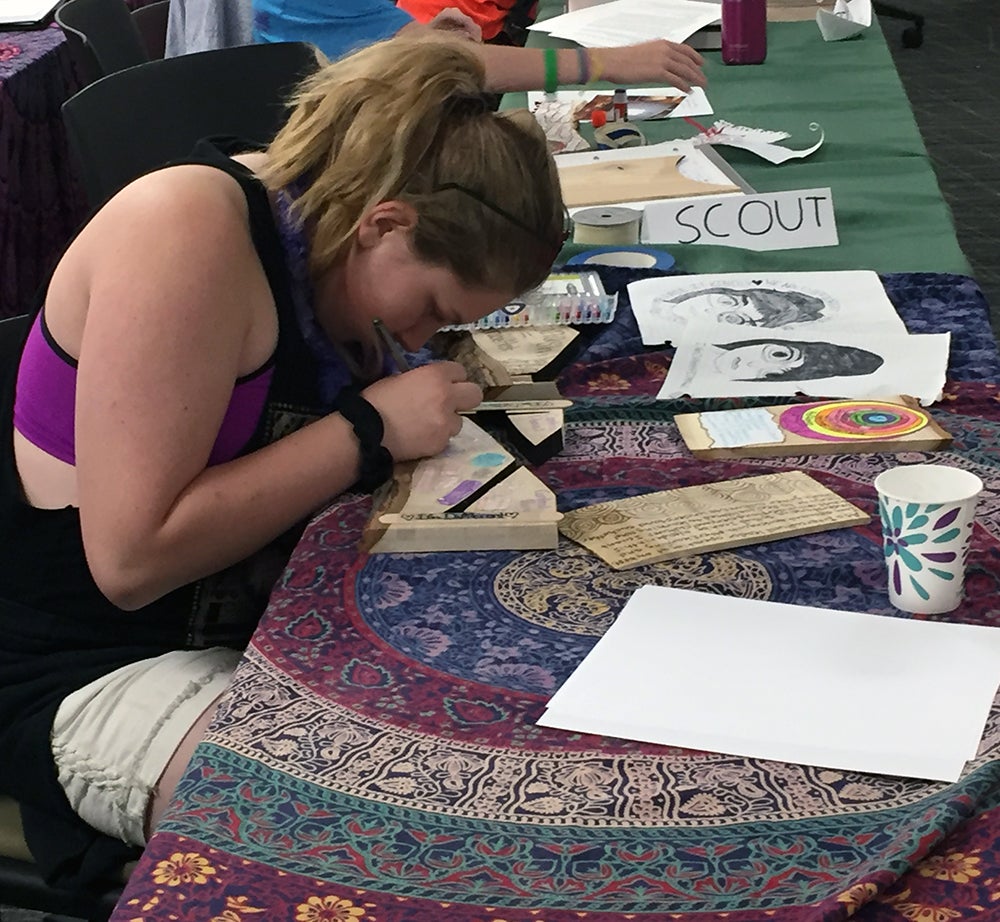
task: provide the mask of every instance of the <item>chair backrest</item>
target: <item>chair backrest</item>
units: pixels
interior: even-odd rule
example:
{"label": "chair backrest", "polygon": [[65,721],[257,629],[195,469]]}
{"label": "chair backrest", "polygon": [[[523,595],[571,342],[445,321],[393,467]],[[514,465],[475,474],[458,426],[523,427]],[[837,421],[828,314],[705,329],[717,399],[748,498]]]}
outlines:
{"label": "chair backrest", "polygon": [[149,62],[102,78],[71,97],[61,107],[70,142],[82,170],[84,185],[91,204],[98,205],[142,173],[188,154],[196,141],[210,135],[228,135],[268,144],[285,119],[288,93],[300,79],[317,67],[315,47],[304,42],[288,42],[217,49]]}
{"label": "chair backrest", "polygon": [[66,34],[86,72],[88,81],[148,61],[149,57],[139,31],[124,0],[67,0],[56,9],[55,20]]}
{"label": "chair backrest", "polygon": [[[2,377],[3,370],[9,362],[13,362],[18,357],[21,344],[25,336],[31,317],[28,313],[7,318],[0,318],[0,377]],[[3,815],[0,810],[0,819]]]}
{"label": "chair backrest", "polygon": [[170,0],[158,0],[132,10],[131,16],[139,32],[149,59],[155,60],[164,58],[169,12]]}

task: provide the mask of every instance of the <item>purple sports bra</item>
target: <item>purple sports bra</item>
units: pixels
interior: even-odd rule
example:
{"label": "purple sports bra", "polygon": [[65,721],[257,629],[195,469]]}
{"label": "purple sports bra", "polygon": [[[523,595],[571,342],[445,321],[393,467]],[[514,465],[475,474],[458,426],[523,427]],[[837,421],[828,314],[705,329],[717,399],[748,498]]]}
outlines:
{"label": "purple sports bra", "polygon": [[[75,401],[77,362],[55,342],[44,321],[44,311],[40,311],[28,335],[17,374],[13,420],[14,426],[26,439],[44,451],[69,464],[75,464]],[[209,466],[233,460],[246,445],[254,433],[265,403],[274,369],[273,357],[259,369],[237,380],[208,462]]]}

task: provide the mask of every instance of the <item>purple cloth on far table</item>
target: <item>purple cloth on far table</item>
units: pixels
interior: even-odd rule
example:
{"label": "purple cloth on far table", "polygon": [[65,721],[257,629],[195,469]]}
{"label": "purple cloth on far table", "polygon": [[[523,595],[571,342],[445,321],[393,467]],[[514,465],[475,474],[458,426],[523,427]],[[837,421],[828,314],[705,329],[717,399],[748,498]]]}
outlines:
{"label": "purple cloth on far table", "polygon": [[66,135],[60,112],[61,104],[81,87],[64,34],[57,27],[29,31],[0,33],[0,318],[27,311],[44,276],[86,213],[85,197],[67,149]]}

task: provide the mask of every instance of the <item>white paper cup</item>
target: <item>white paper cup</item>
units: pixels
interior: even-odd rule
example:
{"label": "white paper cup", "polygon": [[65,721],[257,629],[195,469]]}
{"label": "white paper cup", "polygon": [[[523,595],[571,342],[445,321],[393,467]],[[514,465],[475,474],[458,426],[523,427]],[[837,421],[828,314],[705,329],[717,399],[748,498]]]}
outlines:
{"label": "white paper cup", "polygon": [[961,469],[944,465],[921,464],[895,467],[877,476],[873,484],[878,493],[890,602],[902,611],[918,613],[942,613],[954,610],[962,600],[966,564],[977,498],[984,486],[979,477]]}

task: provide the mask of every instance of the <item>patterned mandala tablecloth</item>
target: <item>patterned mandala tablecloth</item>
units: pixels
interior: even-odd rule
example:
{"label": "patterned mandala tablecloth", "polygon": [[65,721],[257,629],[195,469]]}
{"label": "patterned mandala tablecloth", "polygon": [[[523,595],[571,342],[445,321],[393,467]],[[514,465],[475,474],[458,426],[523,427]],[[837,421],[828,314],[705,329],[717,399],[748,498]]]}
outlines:
{"label": "patterned mandala tablecloth", "polygon": [[[567,733],[534,725],[547,699],[589,650],[636,588],[649,583],[899,616],[889,605],[872,478],[889,465],[932,458],[976,471],[986,482],[970,556],[966,603],[953,617],[970,623],[1000,625],[1000,390],[995,346],[962,364],[967,380],[951,384],[934,414],[956,439],[945,452],[701,462],[690,457],[671,422],[674,414],[706,405],[652,400],[670,359],[666,352],[599,358],[635,334],[624,318],[588,345],[588,358],[562,375],[562,387],[575,401],[567,416],[565,450],[537,470],[558,495],[561,509],[683,485],[793,468],[807,472],[875,516],[872,524],[616,572],[564,538],[553,551],[365,556],[355,546],[371,505],[368,497],[345,495],[311,523],[291,561],[208,736],[196,753],[165,824],[152,840],[113,918],[237,921],[256,917],[301,922],[432,920],[554,921],[646,918],[741,922],[856,919],[943,922],[961,918],[1000,918],[1000,705],[991,713],[979,754],[955,785],[862,774]],[[936,676],[900,700],[875,702],[856,720],[890,722],[898,709],[932,707]],[[910,309],[941,279],[896,279]],[[704,683],[713,682],[712,644],[705,640]],[[974,328],[983,320],[973,311],[964,318]]]}

